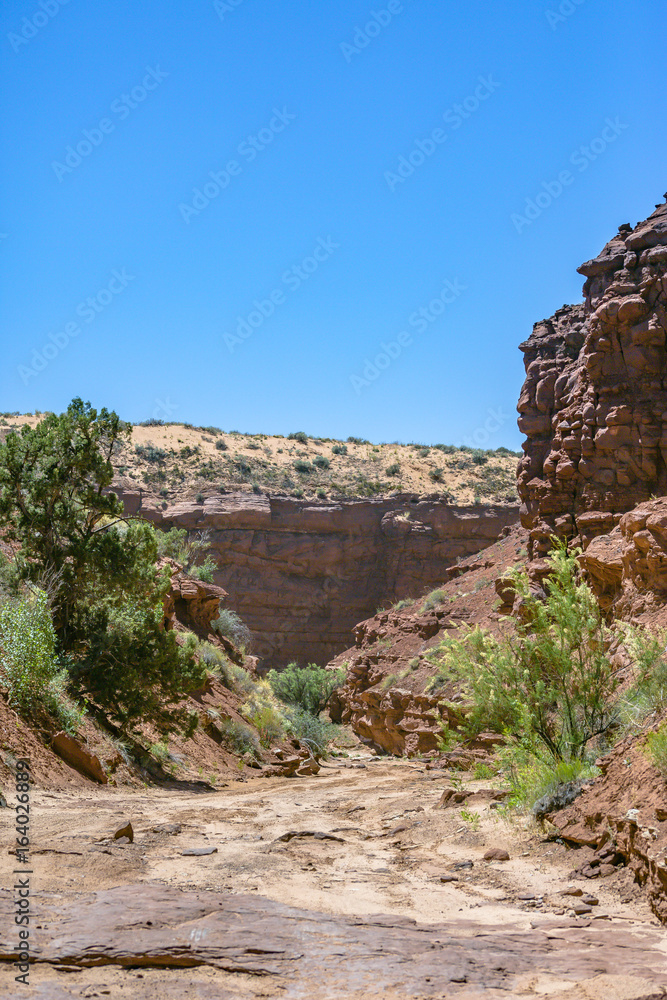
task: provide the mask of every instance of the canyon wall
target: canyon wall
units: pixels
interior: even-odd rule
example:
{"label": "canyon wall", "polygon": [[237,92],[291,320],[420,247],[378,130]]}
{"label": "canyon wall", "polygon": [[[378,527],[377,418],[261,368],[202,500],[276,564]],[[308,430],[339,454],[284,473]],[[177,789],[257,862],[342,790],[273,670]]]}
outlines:
{"label": "canyon wall", "polygon": [[519,427],[527,436],[518,475],[522,523],[530,532],[529,554],[536,560],[548,550],[552,534],[578,539],[585,547],[593,537],[609,532],[619,521],[622,514],[653,496],[667,493],[667,206],[663,204],[645,221],[633,227],[625,223],[597,257],[577,269],[586,277],[583,304],[562,307],[553,317],[536,325],[530,338],[520,346],[525,355],[526,377],[519,402]]}
{"label": "canyon wall", "polygon": [[505,526],[518,521],[517,506],[452,506],[439,496],[402,495],[393,497],[319,502],[247,492],[229,493],[207,498],[204,503],[184,502],[167,507],[148,494],[114,488],[124,501],[126,513],[143,515],[161,528],[180,527],[192,532],[209,530],[210,550],[218,566],[214,581],[228,592],[228,605],[242,617],[254,634],[253,651],[262,661],[262,669],[284,666],[291,661],[324,663],[350,645],[354,625],[375,613],[378,607],[434,589],[446,579],[446,570],[457,560],[493,544]]}

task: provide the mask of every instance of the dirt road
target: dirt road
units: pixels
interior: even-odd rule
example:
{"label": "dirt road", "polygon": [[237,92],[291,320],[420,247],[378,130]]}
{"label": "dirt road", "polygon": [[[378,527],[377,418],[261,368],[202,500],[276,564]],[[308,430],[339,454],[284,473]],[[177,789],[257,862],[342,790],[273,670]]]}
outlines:
{"label": "dirt road", "polygon": [[[194,959],[195,970],[154,968],[143,957],[101,958],[98,966],[75,954],[76,944],[30,969],[30,995],[51,1000],[74,996],[154,996],[303,997],[428,996],[524,996],[632,998],[660,994],[667,981],[667,936],[643,903],[626,869],[595,883],[571,876],[588,854],[545,839],[534,827],[507,820],[488,795],[464,808],[436,809],[449,777],[418,762],[374,757],[363,752],[327,762],[317,777],[234,782],[214,792],[108,789],[78,793],[33,791],[31,816],[32,864],[31,886],[38,912],[69,907],[67,919],[97,893],[126,886],[160,887],[160,899],[176,899],[182,890],[241,897],[259,927],[263,899],[362,926],[372,914],[386,914],[400,929],[402,917],[432,927],[445,925],[467,940],[510,928],[518,950],[501,981],[473,970],[448,993],[417,972],[401,986],[335,985],[309,967],[309,975],[277,973],[272,983],[244,972],[228,972]],[[8,809],[2,811],[2,885],[11,887],[15,863]],[[531,967],[530,952],[540,927],[550,929],[539,938],[559,939],[559,960],[542,958]],[[35,941],[48,951],[62,912],[34,929]],[[1,996],[24,995],[11,990],[14,969],[4,962],[0,967]],[[568,888],[595,895],[589,912],[577,917],[571,907],[581,908],[585,896],[561,895]],[[113,841],[113,833],[128,821],[133,825],[134,843]],[[581,954],[570,966],[563,959],[563,946],[568,940]],[[11,953],[11,920],[2,933],[1,954]],[[483,860],[491,848],[508,851],[509,861]],[[468,788],[489,788],[489,782],[467,782]],[[611,946],[621,935],[625,944],[617,954]],[[6,909],[13,895],[9,887],[2,898]]]}

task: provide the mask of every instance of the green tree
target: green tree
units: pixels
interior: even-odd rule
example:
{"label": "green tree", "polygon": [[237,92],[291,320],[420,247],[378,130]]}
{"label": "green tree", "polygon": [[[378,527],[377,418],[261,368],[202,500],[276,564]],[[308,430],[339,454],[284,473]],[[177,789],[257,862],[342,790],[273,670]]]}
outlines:
{"label": "green tree", "polygon": [[328,670],[315,664],[299,667],[295,663],[291,663],[282,671],[271,670],[268,674],[267,678],[276,696],[286,703],[297,706],[315,716],[324,708],[330,696],[344,681],[344,670]]}
{"label": "green tree", "polygon": [[0,524],[9,539],[18,543],[17,571],[24,580],[48,581],[58,650],[67,666],[73,691],[86,696],[104,715],[127,728],[146,718],[158,723],[163,729],[192,727],[192,719],[177,702],[202,683],[204,675],[188,646],[179,646],[174,635],[164,630],[162,607],[169,581],[168,572],[158,574],[156,533],[147,522],[125,520],[120,499],[110,490],[114,472],[112,458],[119,442],[130,435],[131,427],[105,408],[99,412],[76,398],[63,415],[48,414],[35,428],[24,426],[20,433],[11,433],[0,447]]}
{"label": "green tree", "polygon": [[460,637],[445,640],[440,670],[451,672],[462,679],[469,702],[466,726],[472,733],[488,728],[520,735],[534,735],[556,761],[582,758],[589,742],[608,731],[616,719],[618,681],[606,653],[609,635],[594,595],[586,583],[578,579],[577,550],[569,554],[563,546],[558,546],[549,557],[551,571],[546,581],[547,597],[542,600],[531,591],[527,574],[515,574],[517,591],[523,598],[523,623],[517,623],[515,634],[498,640],[477,626]]}

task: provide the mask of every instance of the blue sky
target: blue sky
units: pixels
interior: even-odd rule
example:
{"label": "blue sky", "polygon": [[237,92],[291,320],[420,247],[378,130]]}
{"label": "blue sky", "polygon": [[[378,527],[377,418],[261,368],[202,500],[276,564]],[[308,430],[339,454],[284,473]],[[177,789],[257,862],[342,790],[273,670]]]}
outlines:
{"label": "blue sky", "polygon": [[666,75],[661,6],[649,0],[530,2],[343,0],[331,4],[259,0],[96,0],[8,0],[1,20],[3,157],[0,252],[3,257],[1,410],[61,410],[77,395],[137,422],[152,416],[251,432],[286,433],[298,429],[328,437],[519,446],[514,410],[524,371],[517,347],[538,320],[582,296],[576,265],[596,254],[620,224],[648,216],[667,188]]}

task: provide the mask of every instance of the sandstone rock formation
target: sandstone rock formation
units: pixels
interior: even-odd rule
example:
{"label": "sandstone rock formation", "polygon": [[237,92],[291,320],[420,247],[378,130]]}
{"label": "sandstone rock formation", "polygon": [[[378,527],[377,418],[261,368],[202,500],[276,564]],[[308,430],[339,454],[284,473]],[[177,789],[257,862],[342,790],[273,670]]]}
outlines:
{"label": "sandstone rock formation", "polygon": [[525,355],[526,377],[519,402],[519,427],[527,436],[518,475],[522,522],[530,531],[530,555],[536,559],[549,549],[551,535],[579,538],[585,547],[594,536],[609,532],[626,512],[653,495],[667,494],[667,227],[667,203],[634,228],[625,224],[597,257],[577,269],[586,277],[583,304],[563,307],[551,318],[536,325],[530,338],[520,346]]}
{"label": "sandstone rock formation", "polygon": [[[645,930],[636,933],[616,926],[590,926],[553,918],[529,930],[515,922],[498,927],[459,921],[424,924],[392,914],[343,917],[292,907],[261,897],[217,892],[186,891],[170,886],[143,883],[81,895],[73,901],[62,901],[60,894],[47,894],[32,901],[32,912],[39,931],[35,939],[33,972],[39,975],[45,964],[69,971],[103,965],[138,969],[188,969],[188,987],[194,995],[214,995],[198,990],[212,981],[208,970],[216,970],[214,996],[239,997],[233,977],[250,973],[237,983],[243,995],[344,1000],[354,997],[429,997],[458,996],[479,1000],[527,993],[527,983],[535,980],[538,972],[565,989],[558,997],[597,996],[658,997],[667,981],[659,934]],[[7,891],[0,899],[0,965],[13,976],[16,956],[12,898]],[[603,976],[612,988],[615,977],[639,977],[639,992],[581,993],[574,985]],[[133,997],[156,997],[148,975],[130,980]],[[59,992],[63,979],[51,980],[39,995],[45,999],[73,995]],[[7,987],[15,989],[1,996],[17,996],[14,981],[7,975]]]}
{"label": "sandstone rock formation", "polygon": [[652,623],[660,627],[667,625],[667,504],[667,496],[641,504],[621,517],[618,525],[610,533],[594,538],[579,559],[586,571],[600,603],[605,609],[611,608],[616,616],[625,618],[650,615]]}
{"label": "sandstone rock formation", "polygon": [[[569,807],[549,817],[563,837],[573,842],[601,848],[613,848],[609,854],[619,856],[627,862],[638,883],[646,886],[649,904],[662,922],[667,923],[667,864],[664,856],[667,845],[667,798],[664,778],[652,764],[643,750],[645,736],[627,738],[599,762],[604,775],[597,780]],[[590,878],[612,874],[611,868],[600,864],[583,873]]]}
{"label": "sandstone rock formation", "polygon": [[494,542],[504,527],[519,520],[516,506],[451,506],[442,496],[424,497],[409,495],[319,503],[280,496],[233,493],[208,498],[203,504],[188,502],[165,507],[148,495],[118,491],[128,514],[140,513],[162,528],[176,527],[210,532],[211,552],[219,567],[214,580],[229,593],[229,604],[254,632],[253,651],[263,659],[262,669],[284,666],[292,660],[323,663],[349,644],[352,628],[382,605],[425,591],[441,583],[454,560],[475,553]]}
{"label": "sandstone rock formation", "polygon": [[[438,667],[430,657],[443,638],[461,626],[480,624],[494,632],[504,627],[497,611],[496,578],[511,566],[524,561],[527,533],[517,525],[505,530],[501,539],[485,550],[483,556],[471,556],[450,569],[442,579],[448,580],[427,600],[408,601],[406,607],[382,612],[358,624],[354,630],[355,645],[337,656],[330,665],[346,669],[346,682],[329,703],[333,720],[349,724],[363,741],[388,753],[411,755],[435,750],[442,735],[442,718],[455,725],[455,715],[441,702],[456,692],[430,686]],[[465,754],[484,756],[483,748],[474,747]]]}

